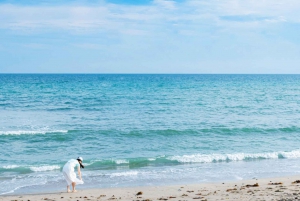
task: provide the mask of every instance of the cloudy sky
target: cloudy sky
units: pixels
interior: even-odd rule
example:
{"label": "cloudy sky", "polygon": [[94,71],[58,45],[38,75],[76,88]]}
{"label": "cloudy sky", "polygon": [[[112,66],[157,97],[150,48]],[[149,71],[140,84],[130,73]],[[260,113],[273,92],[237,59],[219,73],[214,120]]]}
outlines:
{"label": "cloudy sky", "polygon": [[300,0],[295,0],[77,0],[44,0],[40,1],[32,0],[0,0],[0,73],[300,73]]}

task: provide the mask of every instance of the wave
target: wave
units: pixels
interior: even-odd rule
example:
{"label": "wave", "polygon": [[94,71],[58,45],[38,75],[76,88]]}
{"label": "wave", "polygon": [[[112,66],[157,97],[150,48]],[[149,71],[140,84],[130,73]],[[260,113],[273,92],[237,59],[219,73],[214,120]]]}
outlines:
{"label": "wave", "polygon": [[300,128],[295,126],[290,126],[292,127],[279,127],[275,128],[255,127],[250,127],[232,128],[224,127],[206,128],[197,130],[198,133],[202,133],[207,134],[212,133],[212,134],[231,135],[238,135],[242,134],[255,133],[272,134],[280,132],[281,133],[296,133],[300,132]]}
{"label": "wave", "polygon": [[172,129],[152,130],[118,130],[114,129],[108,130],[20,130],[0,131],[0,135],[11,135],[34,134],[60,133],[86,133],[98,135],[111,136],[119,136],[136,137],[138,138],[148,136],[186,136],[195,135],[195,136],[212,134],[221,135],[240,135],[247,134],[258,133],[266,135],[266,134],[283,133],[300,133],[300,127],[296,127],[292,126],[292,127],[265,128],[253,127],[231,128],[222,127],[218,127],[194,129],[190,129],[176,130]]}
{"label": "wave", "polygon": [[129,161],[127,160],[121,159],[119,160],[115,160],[115,163],[118,164],[129,164]]}
{"label": "wave", "polygon": [[68,130],[39,130],[35,131],[25,130],[16,130],[14,131],[0,131],[0,135],[30,135],[39,134],[56,133],[68,133]]}
{"label": "wave", "polygon": [[186,129],[178,130],[172,129],[150,130],[128,130],[130,131],[122,130],[102,130],[94,131],[95,133],[105,135],[109,135],[113,133],[117,135],[132,137],[136,137],[138,138],[148,136],[195,136],[204,135],[206,136],[212,134],[225,136],[228,135],[232,136],[233,135],[245,135],[250,134],[257,133],[265,135],[269,134],[274,135],[274,133],[300,133],[300,127],[290,126],[292,127],[279,127],[275,128],[255,127],[242,127],[238,128],[234,127],[230,128],[231,127],[225,127],[219,126],[221,127],[200,128],[196,129]]}
{"label": "wave", "polygon": [[295,150],[288,152],[283,151],[281,152],[257,153],[244,153],[222,154],[200,154],[182,155],[168,156],[164,156],[145,158],[118,159],[114,160],[98,160],[90,161],[90,163],[85,165],[89,169],[113,169],[119,166],[125,166],[131,168],[129,169],[150,166],[158,166],[173,165],[177,165],[189,163],[211,163],[222,162],[245,161],[263,160],[270,159],[287,159],[300,158],[300,150]]}
{"label": "wave", "polygon": [[190,155],[174,156],[169,157],[166,159],[177,161],[181,163],[206,163],[219,162],[240,161],[260,160],[265,159],[282,159],[286,158],[287,159],[296,158],[300,158],[300,150],[292,150],[294,151],[286,152],[280,152],[260,153],[252,153],[254,154],[248,153],[224,154],[213,154],[209,155],[201,154]]}
{"label": "wave", "polygon": [[[280,159],[295,159],[300,158],[300,150],[294,150],[287,152],[284,151],[280,152],[258,153],[244,153],[222,154],[197,154],[185,155],[163,156],[144,158],[115,159],[103,160],[86,160],[84,163],[86,170],[110,170],[122,168],[135,169],[152,166],[152,167],[180,165],[181,164],[209,163],[233,162],[234,161],[253,161],[257,160]],[[8,165],[0,167],[0,172],[13,172],[24,173],[37,172],[56,171],[62,168],[63,164],[43,164],[45,165],[34,166],[30,166]]]}
{"label": "wave", "polygon": [[14,169],[19,167],[21,166],[15,165],[8,165],[6,166],[1,167],[4,169]]}
{"label": "wave", "polygon": [[54,111],[69,111],[73,109],[74,108],[66,107],[62,107],[60,108],[54,108],[48,109],[46,110],[51,112]]}
{"label": "wave", "polygon": [[39,172],[48,171],[60,169],[60,166],[56,165],[51,165],[53,166],[44,166],[30,167],[30,171],[31,170],[34,172]]}
{"label": "wave", "polygon": [[140,162],[145,161],[147,161],[146,157],[145,159],[117,159],[99,160],[92,160],[89,162],[85,162],[84,165],[89,169],[114,169],[117,167],[124,166],[128,167],[130,164],[131,168],[135,162],[135,161],[139,161],[136,163],[140,164]]}
{"label": "wave", "polygon": [[38,172],[44,172],[49,171],[58,170],[62,167],[58,165],[50,165],[32,166],[27,166],[11,165],[8,165],[0,167],[0,172],[15,172],[23,174],[25,173]]}

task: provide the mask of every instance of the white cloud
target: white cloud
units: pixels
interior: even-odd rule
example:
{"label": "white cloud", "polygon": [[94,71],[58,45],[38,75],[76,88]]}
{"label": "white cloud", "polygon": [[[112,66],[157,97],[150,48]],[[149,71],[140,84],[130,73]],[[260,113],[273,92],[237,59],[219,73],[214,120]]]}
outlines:
{"label": "white cloud", "polygon": [[[170,0],[154,0],[152,4],[140,6],[109,4],[100,3],[96,6],[85,6],[77,4],[54,6],[28,6],[4,4],[0,5],[0,29],[5,29],[15,31],[18,33],[51,32],[65,31],[77,34],[100,33],[112,33],[134,35],[147,35],[151,34],[162,33],[171,29],[176,30],[180,34],[192,34],[203,30],[203,26],[209,26],[213,28],[223,27],[228,30],[233,29],[251,29],[259,27],[264,27],[268,24],[280,23],[285,22],[298,23],[300,18],[300,1],[296,0],[280,0],[276,1],[270,0],[255,1],[251,0],[230,0],[226,1],[214,0],[188,0],[180,3]],[[223,20],[227,17],[240,17],[241,20]],[[244,16],[252,16],[254,20],[242,20]]]}
{"label": "white cloud", "polygon": [[159,6],[163,6],[161,7],[172,10],[175,10],[176,8],[175,3],[176,5],[175,1],[169,0],[154,0],[154,4]]}

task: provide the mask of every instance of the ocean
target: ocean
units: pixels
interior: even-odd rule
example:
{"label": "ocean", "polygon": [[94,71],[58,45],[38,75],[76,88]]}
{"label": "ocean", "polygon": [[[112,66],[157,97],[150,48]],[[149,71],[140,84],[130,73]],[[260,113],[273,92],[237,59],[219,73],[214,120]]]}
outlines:
{"label": "ocean", "polygon": [[82,173],[85,184],[78,186],[78,189],[182,184],[226,181],[300,174],[300,75],[222,75],[112,74],[0,74],[0,195],[10,194],[66,191],[66,185],[61,170],[64,164],[70,159],[75,159],[79,156],[83,157],[84,168]]}

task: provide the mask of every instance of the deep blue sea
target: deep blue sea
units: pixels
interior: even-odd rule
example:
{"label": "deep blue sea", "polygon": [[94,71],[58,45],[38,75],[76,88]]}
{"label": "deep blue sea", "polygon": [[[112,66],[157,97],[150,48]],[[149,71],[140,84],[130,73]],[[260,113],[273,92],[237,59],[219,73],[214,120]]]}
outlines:
{"label": "deep blue sea", "polygon": [[85,167],[82,171],[84,183],[77,189],[179,184],[226,181],[300,174],[300,75],[191,75],[85,74],[0,74],[0,194],[34,193],[49,191],[65,191],[66,185],[61,170],[64,164],[70,159],[82,156]]}

